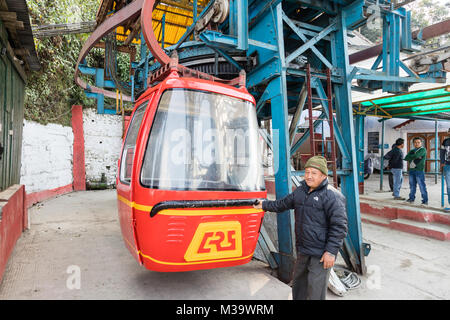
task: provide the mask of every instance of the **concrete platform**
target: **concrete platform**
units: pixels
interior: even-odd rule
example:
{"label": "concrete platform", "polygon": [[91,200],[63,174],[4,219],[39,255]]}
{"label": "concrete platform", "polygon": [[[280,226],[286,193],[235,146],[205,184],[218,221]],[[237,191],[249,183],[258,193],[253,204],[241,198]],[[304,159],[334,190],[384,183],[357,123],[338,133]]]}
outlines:
{"label": "concrete platform", "polygon": [[[388,177],[387,173],[384,175],[383,184],[383,190],[380,191],[380,174],[374,174],[369,177],[370,178],[365,180],[364,187],[364,194],[362,198],[366,197],[380,202],[380,203],[403,204],[407,204],[402,201],[394,200],[392,193],[389,188]],[[443,212],[443,208],[441,206],[441,177],[439,176],[436,184],[434,175],[426,175],[426,182],[428,197],[428,205],[426,206],[421,205],[421,196],[419,188],[417,186],[415,203],[411,204],[407,205],[421,210],[433,210]],[[400,192],[400,196],[408,199],[410,190],[409,185],[409,176],[405,173],[403,176],[403,183]],[[448,197],[445,196],[444,206],[448,204]]]}
{"label": "concrete platform", "polygon": [[[165,299],[189,300],[228,299],[248,300],[246,299],[283,300],[291,299],[291,288],[271,275],[271,269],[264,263],[255,260],[243,266],[181,273],[160,273],[147,270],[136,262],[126,248],[121,237],[116,204],[116,190],[100,191],[75,192],[43,202],[29,209],[31,220],[31,229],[25,232],[18,241],[6,268],[3,281],[0,285],[0,299]],[[73,287],[72,277],[78,267],[80,272],[80,289],[68,289],[67,282]]]}
{"label": "concrete platform", "polygon": [[[361,207],[361,215],[362,221],[390,228],[401,231],[425,236],[444,241],[450,240],[450,214],[444,211],[440,205],[441,197],[441,190],[440,179],[436,185],[433,177],[429,175],[426,179],[429,198],[429,205],[423,205],[419,203],[421,198],[419,190],[417,190],[415,203],[411,204],[401,200],[394,200],[391,192],[386,190],[382,192],[379,191],[379,175],[365,181],[365,191],[364,195],[360,195]],[[401,191],[401,196],[408,199],[409,187],[408,178],[406,175]],[[388,183],[386,182],[386,188]]]}
{"label": "concrete platform", "polygon": [[[25,232],[19,240],[8,263],[0,289],[0,300],[9,299],[131,299],[198,300],[227,299],[286,300],[292,298],[291,288],[274,277],[266,264],[255,260],[243,266],[181,273],[163,273],[153,272],[139,266],[131,256],[122,241],[117,215],[115,190],[75,192],[38,204],[30,209],[31,229]],[[335,300],[381,299],[450,299],[450,243],[436,240],[364,223],[362,227],[364,242],[371,243],[372,251],[366,259],[369,273],[362,278],[361,288],[349,292],[343,297],[338,297],[329,291],[326,299]],[[73,272],[78,268],[80,272],[80,289],[71,288]],[[344,263],[339,256],[338,264]]]}

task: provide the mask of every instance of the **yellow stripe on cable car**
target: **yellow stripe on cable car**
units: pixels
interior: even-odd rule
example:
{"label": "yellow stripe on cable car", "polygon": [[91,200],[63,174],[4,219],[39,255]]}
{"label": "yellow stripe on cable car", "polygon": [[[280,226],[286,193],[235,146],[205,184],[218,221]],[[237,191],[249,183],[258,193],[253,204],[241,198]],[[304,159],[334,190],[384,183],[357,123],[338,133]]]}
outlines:
{"label": "yellow stripe on cable car", "polygon": [[150,206],[149,206],[138,204],[134,202],[132,202],[127,199],[126,198],[119,195],[117,195],[118,199],[119,200],[124,203],[130,207],[135,208],[142,211],[152,211],[150,210],[154,207]]}

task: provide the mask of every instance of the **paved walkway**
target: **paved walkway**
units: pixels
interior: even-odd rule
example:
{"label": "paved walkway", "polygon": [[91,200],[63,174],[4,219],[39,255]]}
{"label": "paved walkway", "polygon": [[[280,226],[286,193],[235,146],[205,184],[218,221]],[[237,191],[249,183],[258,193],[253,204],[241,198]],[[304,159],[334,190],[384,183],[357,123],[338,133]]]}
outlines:
{"label": "paved walkway", "polygon": [[[31,229],[25,232],[19,240],[8,263],[0,289],[0,299],[168,299],[191,300],[230,299],[245,300],[249,299],[280,300],[291,299],[291,288],[271,275],[271,270],[264,264],[255,260],[243,266],[181,273],[164,273],[152,272],[138,265],[125,247],[121,237],[117,214],[115,190],[77,192],[58,197],[32,207],[29,211],[31,218]],[[328,291],[327,299],[347,300],[360,299],[450,299],[450,243],[444,242],[363,223],[363,239],[372,245],[372,251],[365,260],[370,273],[362,278],[362,287],[349,293],[344,297],[338,297]],[[76,282],[72,281],[79,271],[80,277],[80,288],[76,289]]]}
{"label": "paved walkway", "polygon": [[[197,300],[210,299],[277,299],[282,300],[291,299],[291,288],[270,275],[271,270],[263,263],[256,261],[237,267],[178,273],[159,273],[148,270],[138,264],[125,247],[121,235],[117,211],[115,190],[75,192],[39,204],[28,210],[31,217],[31,229],[25,232],[18,241],[8,263],[0,289],[0,299],[181,299],[193,299]],[[79,271],[80,277],[80,289],[76,289],[75,277]]]}

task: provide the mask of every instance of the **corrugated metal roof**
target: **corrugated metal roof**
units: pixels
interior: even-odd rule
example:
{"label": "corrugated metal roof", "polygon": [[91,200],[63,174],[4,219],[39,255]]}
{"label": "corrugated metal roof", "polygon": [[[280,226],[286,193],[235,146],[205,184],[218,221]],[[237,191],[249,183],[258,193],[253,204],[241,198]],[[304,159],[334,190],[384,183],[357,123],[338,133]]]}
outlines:
{"label": "corrugated metal roof", "polygon": [[30,55],[24,56],[30,69],[34,71],[39,70],[41,66],[40,65],[35,49],[35,45],[32,31],[30,21],[28,9],[27,4],[25,0],[5,0],[8,7],[8,11],[12,12],[16,12],[17,16],[17,20],[22,21],[24,25],[24,30],[17,30],[18,39],[23,47],[29,51]]}
{"label": "corrugated metal roof", "polygon": [[[186,31],[189,26],[193,24],[193,11],[185,8],[175,6],[171,0],[170,5],[166,4],[164,0],[162,0],[153,11],[152,22],[154,32],[157,39],[160,44],[162,43],[162,23],[161,23],[163,15],[165,14],[164,47],[176,44]],[[202,8],[206,7],[210,0],[198,0],[198,5],[199,7],[198,14],[200,14]],[[188,1],[192,6],[193,0]]]}
{"label": "corrugated metal roof", "polygon": [[[174,0],[160,0],[153,11],[152,22],[154,33],[159,43],[162,44],[162,18],[165,13],[164,46],[166,47],[177,43],[187,29],[193,22],[193,0],[184,0],[180,1]],[[127,0],[102,0],[97,15],[97,23],[99,24],[103,22],[109,15],[114,14],[114,11],[121,8],[127,4]],[[120,41],[124,41],[131,30],[124,31],[124,28],[119,28],[115,31],[119,34],[117,38]],[[198,14],[200,14],[202,9],[206,7],[210,0],[197,0],[198,10]],[[131,27],[135,21],[124,23],[124,27]],[[132,43],[138,44],[140,39],[138,39]]]}
{"label": "corrugated metal roof", "polygon": [[163,15],[165,15],[165,20],[164,41],[165,47],[177,43],[186,30],[193,22],[193,15],[192,11],[184,10],[186,9],[177,8],[162,4],[159,4],[153,12],[152,20],[152,24],[155,35],[160,45],[162,41],[162,23]]}

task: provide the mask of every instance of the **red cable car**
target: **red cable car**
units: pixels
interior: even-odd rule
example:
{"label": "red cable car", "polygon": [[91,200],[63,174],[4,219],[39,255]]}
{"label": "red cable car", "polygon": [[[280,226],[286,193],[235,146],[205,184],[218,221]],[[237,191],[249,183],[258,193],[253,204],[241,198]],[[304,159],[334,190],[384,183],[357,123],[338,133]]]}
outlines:
{"label": "red cable car", "polygon": [[250,261],[255,249],[264,212],[251,206],[257,198],[266,198],[254,98],[247,91],[243,85],[239,88],[213,81],[179,76],[178,72],[172,70],[165,79],[145,92],[136,103],[123,145],[117,181],[118,207],[122,234],[127,247],[138,262],[150,270],[166,272],[186,271],[240,265]]}

